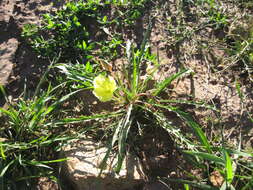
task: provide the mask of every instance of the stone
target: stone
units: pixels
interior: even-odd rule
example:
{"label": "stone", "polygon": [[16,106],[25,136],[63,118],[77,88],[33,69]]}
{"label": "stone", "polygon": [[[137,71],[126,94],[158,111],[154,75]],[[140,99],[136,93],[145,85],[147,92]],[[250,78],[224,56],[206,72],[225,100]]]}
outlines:
{"label": "stone", "polygon": [[126,190],[133,189],[143,184],[144,175],[142,170],[141,165],[136,157],[132,155],[128,154],[125,159],[121,170],[119,174],[116,174],[113,170],[113,168],[116,164],[116,159],[114,156],[110,155],[107,162],[107,167],[103,171],[101,175],[99,175],[101,170],[100,165],[107,151],[107,148],[100,145],[89,138],[85,138],[81,140],[74,141],[69,145],[64,148],[63,155],[64,157],[68,158],[68,159],[63,166],[62,171],[63,175],[67,180],[72,182],[76,190],[119,190],[117,189]]}
{"label": "stone", "polygon": [[36,187],[36,190],[60,190],[60,189],[57,183],[55,182],[54,182],[48,178],[46,177],[42,177],[38,179],[38,183]]}

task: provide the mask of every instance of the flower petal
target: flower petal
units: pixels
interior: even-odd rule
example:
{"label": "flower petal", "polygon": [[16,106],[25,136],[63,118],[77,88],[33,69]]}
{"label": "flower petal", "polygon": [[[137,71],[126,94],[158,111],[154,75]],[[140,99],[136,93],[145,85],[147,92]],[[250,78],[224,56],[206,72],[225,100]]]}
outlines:
{"label": "flower petal", "polygon": [[103,102],[111,100],[113,96],[114,91],[117,89],[116,83],[112,76],[105,76],[101,74],[94,78],[93,84],[94,88],[93,93],[99,100]]}

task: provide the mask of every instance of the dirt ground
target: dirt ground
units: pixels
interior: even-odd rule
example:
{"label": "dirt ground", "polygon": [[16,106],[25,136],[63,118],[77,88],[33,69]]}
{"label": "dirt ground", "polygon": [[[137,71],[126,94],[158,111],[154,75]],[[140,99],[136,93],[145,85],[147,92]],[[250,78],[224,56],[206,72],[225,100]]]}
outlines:
{"label": "dirt ground", "polygon": [[53,2],[49,0],[1,0],[0,3],[0,52],[1,56],[0,61],[0,81],[2,84],[6,84],[11,96],[16,97],[21,93],[24,86],[25,80],[29,81],[30,86],[28,87],[33,88],[36,84],[36,80],[45,69],[48,61],[43,60],[38,58],[36,54],[32,50],[24,41],[24,40],[21,36],[22,28],[25,24],[30,23],[39,24],[43,13],[44,14],[53,11],[60,7],[63,4],[59,1]]}
{"label": "dirt ground", "polygon": [[[214,106],[221,111],[215,114],[208,111],[198,110],[194,109],[195,118],[210,132],[210,136],[216,135],[222,131],[218,130],[224,126],[225,131],[224,134],[226,139],[230,139],[233,144],[238,142],[238,135],[240,130],[242,132],[243,144],[251,149],[253,141],[253,124],[249,119],[246,110],[251,114],[253,111],[253,102],[252,83],[246,75],[242,73],[239,67],[234,65],[229,69],[224,64],[229,56],[226,51],[221,45],[219,39],[225,36],[224,30],[216,31],[207,26],[195,31],[184,37],[182,41],[176,42],[170,38],[170,30],[168,30],[168,16],[165,20],[163,10],[156,15],[155,24],[150,38],[153,45],[153,52],[158,54],[160,62],[163,66],[162,71],[158,74],[167,76],[172,72],[183,66],[192,69],[194,74],[182,80],[176,84],[174,84],[173,95],[176,98],[189,99],[189,95],[197,101],[203,101]],[[173,24],[173,19],[177,20],[181,19],[185,21],[185,31],[188,28],[198,28],[204,21],[199,18],[194,19],[194,15],[197,15],[193,7],[189,6],[189,8],[183,16],[174,17],[178,10],[177,5],[174,1],[167,1],[166,5],[164,5],[164,9],[171,10],[169,17],[171,20],[171,27],[177,28],[177,24]],[[235,24],[230,26],[228,30],[232,31],[234,26],[239,23],[243,25],[244,13],[234,5],[229,3],[222,5],[231,10],[226,14],[236,14],[234,18],[238,18]],[[247,97],[243,104],[236,89],[236,81],[240,82],[242,93]],[[209,48],[201,48],[200,43],[206,43]],[[207,120],[208,117],[217,119]],[[252,15],[252,12],[248,14]]]}
{"label": "dirt ground", "polygon": [[[242,142],[243,148],[252,149],[253,143],[253,124],[249,119],[247,113],[253,114],[253,94],[252,87],[253,83],[236,67],[231,69],[219,63],[228,56],[226,51],[219,46],[218,39],[225,35],[220,31],[212,32],[208,26],[191,34],[192,38],[185,37],[182,41],[176,42],[170,39],[170,30],[168,30],[168,17],[171,18],[171,26],[176,28],[176,20],[181,19],[180,15],[175,19],[173,12],[178,12],[175,1],[166,1],[160,12],[157,12],[152,31],[151,36],[152,51],[158,55],[159,61],[162,67],[159,73],[159,77],[164,77],[178,70],[182,65],[193,70],[194,74],[187,77],[174,84],[173,93],[173,97],[188,100],[192,99],[205,102],[215,106],[221,112],[214,112],[209,110],[195,109],[188,107],[186,109],[193,114],[195,119],[204,127],[211,138],[220,133],[222,128],[224,128],[224,137],[232,144],[236,146],[240,137],[239,134],[242,133]],[[53,11],[62,6],[61,1],[41,0],[0,0],[0,82],[5,85],[8,93],[13,98],[17,98],[22,91],[25,81],[29,81],[29,88],[35,87],[37,80],[48,64],[48,61],[38,58],[31,48],[26,44],[21,36],[22,26],[27,23],[32,23],[39,24],[41,15],[48,12]],[[192,26],[199,26],[200,21],[194,18],[195,10],[190,8],[184,16],[184,20],[186,20],[186,28]],[[247,97],[243,103],[236,90],[236,81],[240,81],[242,93]],[[199,41],[207,43],[208,48],[199,48]],[[237,8],[227,4],[226,6],[230,6],[231,10]],[[242,15],[237,17],[242,19]],[[240,10],[237,14],[240,15]]]}

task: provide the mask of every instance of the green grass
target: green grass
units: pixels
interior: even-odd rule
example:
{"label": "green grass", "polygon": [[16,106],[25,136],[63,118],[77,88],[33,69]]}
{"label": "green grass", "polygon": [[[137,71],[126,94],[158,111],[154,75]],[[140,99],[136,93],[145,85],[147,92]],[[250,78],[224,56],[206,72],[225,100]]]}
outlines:
{"label": "green grass", "polygon": [[60,125],[56,122],[65,115],[60,110],[60,105],[76,92],[71,93],[60,98],[60,94],[57,93],[59,88],[65,86],[63,85],[55,87],[50,86],[44,91],[39,90],[40,96],[27,97],[25,94],[16,102],[12,102],[8,103],[8,109],[0,108],[1,126],[0,130],[1,138],[1,152],[0,167],[1,172],[0,176],[1,180],[1,189],[18,189],[16,188],[26,189],[35,184],[34,178],[45,176],[55,179],[56,174],[53,171],[53,163],[65,161],[65,158],[55,158],[55,152],[61,151],[61,146],[72,137],[66,133],[66,129],[64,130],[63,126],[66,122]]}

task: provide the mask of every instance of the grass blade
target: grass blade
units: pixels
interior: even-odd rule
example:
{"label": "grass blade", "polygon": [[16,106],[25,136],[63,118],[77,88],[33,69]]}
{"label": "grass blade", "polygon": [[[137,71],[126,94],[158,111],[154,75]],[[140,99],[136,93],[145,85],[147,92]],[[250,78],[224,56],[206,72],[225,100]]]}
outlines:
{"label": "grass blade", "polygon": [[80,123],[78,122],[88,121],[96,119],[100,119],[112,117],[116,117],[122,114],[120,113],[113,113],[109,114],[99,114],[87,116],[80,116],[77,118],[67,118],[54,122],[54,124],[58,125],[67,124]]}
{"label": "grass blade", "polygon": [[[0,84],[0,92],[2,93],[3,97],[4,98],[6,103],[10,105],[10,103],[6,93],[4,89],[3,85]],[[0,95],[0,97],[1,97],[1,96]]]}
{"label": "grass blade", "polygon": [[134,56],[132,61],[133,65],[132,89],[135,95],[136,91],[137,93],[139,80],[140,70],[140,64],[142,60],[145,53],[145,51],[146,45],[149,39],[152,27],[152,23],[150,19],[148,27],[144,35],[144,37],[141,46],[140,51],[135,52],[133,56]]}
{"label": "grass blade", "polygon": [[232,164],[231,158],[230,157],[227,151],[224,150],[223,154],[224,153],[225,160],[226,174],[226,181],[230,184],[232,183],[234,175]]}
{"label": "grass blade", "polygon": [[9,111],[5,109],[0,107],[0,113],[3,113],[10,118],[13,123],[18,123],[19,121],[18,116],[16,115],[18,115],[15,110],[13,110]]}
{"label": "grass blade", "polygon": [[140,53],[140,51],[136,51],[138,52],[134,53],[134,57],[132,61],[133,63],[133,68],[132,83],[132,92],[135,94],[137,92],[139,77],[139,64],[138,57],[141,56]]}
{"label": "grass blade", "polygon": [[81,91],[81,89],[79,90],[77,90],[68,94],[64,96],[59,100],[54,103],[50,106],[49,106],[45,112],[45,116],[46,115],[53,111],[53,109],[54,111],[56,107],[60,104],[68,99],[73,95],[76,94],[76,93]]}
{"label": "grass blade", "polygon": [[[35,165],[41,167],[41,164],[47,164],[54,163],[63,162],[68,160],[68,158],[64,158],[60,159],[46,161],[34,161],[26,162],[32,165]],[[42,167],[44,167],[43,165]]]}
{"label": "grass blade", "polygon": [[5,160],[6,158],[6,156],[4,152],[4,149],[1,142],[0,144],[0,154],[2,159]]}
{"label": "grass blade", "polygon": [[197,124],[189,114],[178,109],[178,108],[166,105],[156,104],[152,104],[155,106],[166,109],[175,113],[182,119],[186,122],[186,124],[192,128],[195,134],[199,139],[201,143],[208,152],[209,153],[211,153],[212,152],[211,147],[204,133],[199,125],[200,124]]}
{"label": "grass blade", "polygon": [[109,144],[108,149],[105,156],[104,157],[99,167],[101,168],[99,175],[99,177],[102,173],[102,172],[105,168],[107,164],[107,161],[110,155],[111,151],[115,144],[118,140],[119,132],[122,126],[122,124],[124,120],[124,118],[122,118],[119,122],[114,131],[111,143]]}
{"label": "grass blade", "polygon": [[190,140],[186,138],[186,136],[181,133],[180,129],[177,128],[173,126],[168,122],[163,119],[166,116],[161,115],[161,112],[160,114],[156,113],[154,113],[150,110],[146,109],[147,110],[151,113],[154,114],[157,120],[163,129],[164,129],[170,134],[174,136],[175,140],[180,142],[181,145],[182,143],[186,145],[188,149],[194,149],[195,145]]}
{"label": "grass blade", "polygon": [[182,69],[181,71],[169,77],[168,77],[164,80],[156,85],[156,89],[153,93],[153,96],[156,96],[160,94],[167,86],[171,84],[171,82],[180,77],[181,75],[191,72],[191,70],[186,69]]}
{"label": "grass blade", "polygon": [[5,174],[8,169],[16,160],[13,160],[7,164],[2,170],[0,174],[0,178],[2,178]]}
{"label": "grass blade", "polygon": [[132,121],[130,118],[132,111],[132,104],[131,104],[128,109],[127,113],[119,122],[114,131],[113,137],[111,142],[109,146],[105,156],[102,161],[100,165],[101,170],[99,175],[101,175],[103,170],[104,170],[106,165],[107,165],[107,161],[110,155],[110,153],[116,142],[118,141],[118,152],[117,159],[118,157],[117,163],[117,167],[116,165],[115,172],[117,173],[119,172],[122,166],[123,160],[124,162],[126,147],[125,149],[127,137],[131,125],[131,121]]}
{"label": "grass blade", "polygon": [[224,160],[221,158],[212,154],[201,152],[185,151],[183,151],[184,153],[195,156],[200,157],[206,160],[212,161],[218,164],[224,165]]}
{"label": "grass blade", "polygon": [[53,60],[47,68],[43,75],[42,76],[37,86],[36,87],[34,94],[34,97],[38,96],[39,91],[41,88],[42,84],[46,81],[46,77],[50,71],[52,67],[53,64],[57,62],[57,60]]}

